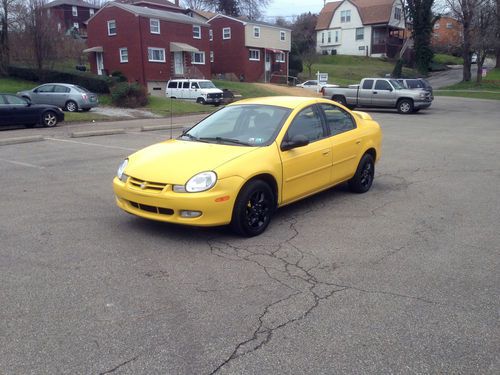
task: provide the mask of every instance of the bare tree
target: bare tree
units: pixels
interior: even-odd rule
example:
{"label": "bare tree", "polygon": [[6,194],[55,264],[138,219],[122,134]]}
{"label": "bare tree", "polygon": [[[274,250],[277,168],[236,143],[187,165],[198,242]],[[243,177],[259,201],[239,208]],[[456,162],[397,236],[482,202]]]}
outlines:
{"label": "bare tree", "polygon": [[0,75],[6,75],[8,66],[10,62],[9,34],[9,25],[11,21],[11,12],[12,8],[16,1],[17,0],[0,0]]}
{"label": "bare tree", "polygon": [[476,80],[479,84],[482,80],[482,70],[487,54],[497,49],[500,42],[497,38],[496,31],[496,19],[495,6],[493,2],[486,2],[483,7],[476,11],[477,13],[473,21],[473,26],[474,32],[471,39],[471,48],[477,56],[477,76]]}
{"label": "bare tree", "polygon": [[463,70],[463,81],[471,81],[471,65],[472,47],[475,30],[475,20],[481,10],[490,0],[445,0],[455,18],[461,23],[463,30],[463,43],[462,56],[464,61]]}
{"label": "bare tree", "polygon": [[211,1],[207,0],[183,0],[182,3],[183,6],[190,9],[201,10],[213,10],[213,4],[211,4]]}

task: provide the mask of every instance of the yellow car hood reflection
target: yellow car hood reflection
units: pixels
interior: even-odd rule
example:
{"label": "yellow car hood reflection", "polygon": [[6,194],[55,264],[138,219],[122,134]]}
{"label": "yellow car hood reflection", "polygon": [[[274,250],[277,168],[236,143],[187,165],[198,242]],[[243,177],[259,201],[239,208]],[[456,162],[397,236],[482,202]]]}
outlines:
{"label": "yellow car hood reflection", "polygon": [[184,184],[192,177],[198,173],[206,171],[212,171],[224,164],[256,149],[252,147],[238,146],[189,141],[175,140],[170,140],[165,142],[159,143],[146,148],[135,153],[128,158],[130,162],[126,170],[127,175],[144,180],[161,183]]}

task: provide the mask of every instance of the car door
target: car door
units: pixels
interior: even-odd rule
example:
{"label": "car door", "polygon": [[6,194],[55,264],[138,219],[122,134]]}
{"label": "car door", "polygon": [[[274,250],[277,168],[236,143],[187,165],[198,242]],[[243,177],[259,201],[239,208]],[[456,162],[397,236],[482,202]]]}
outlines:
{"label": "car door", "polygon": [[200,88],[198,82],[194,81],[191,81],[190,84],[189,94],[189,98],[195,100],[200,96],[199,94],[199,90]]}
{"label": "car door", "polygon": [[52,96],[52,100],[51,104],[55,105],[61,108],[65,107],[66,103],[70,98],[70,94],[71,90],[69,87],[61,85],[54,85],[53,93],[51,94]]}
{"label": "car door", "polygon": [[11,116],[11,109],[7,102],[5,101],[4,96],[5,95],[0,95],[0,125],[8,125],[8,122]]}
{"label": "car door", "polygon": [[53,91],[54,87],[55,86],[51,84],[47,84],[38,87],[32,92],[31,97],[32,103],[37,104],[52,104],[51,102],[52,98],[51,95]]}
{"label": "car door", "polygon": [[378,107],[396,107],[397,96],[396,92],[388,81],[384,79],[378,79],[375,83],[373,90],[372,105]]}
{"label": "car door", "polygon": [[4,95],[4,101],[8,109],[8,115],[5,120],[7,125],[12,124],[33,124],[37,123],[39,119],[38,110],[37,108],[30,105],[25,99],[21,98],[14,95]]}
{"label": "car door", "polygon": [[325,103],[321,103],[319,106],[322,112],[330,137],[332,152],[332,184],[336,184],[346,180],[353,176],[357,168],[357,164],[360,157],[361,147],[361,135],[354,118],[350,113],[335,105]]}
{"label": "car door", "polygon": [[185,99],[190,99],[190,81],[186,80],[181,82],[182,86],[182,87],[180,90],[180,98]]}
{"label": "car door", "polygon": [[301,147],[297,147],[286,151],[280,150],[283,171],[282,192],[282,199],[283,203],[288,203],[311,194],[324,188],[330,184],[331,178],[331,170],[332,160],[330,140],[326,137],[327,133],[322,121],[320,113],[316,105],[312,105],[303,109],[298,113],[290,124],[282,141],[282,145],[297,136],[305,136],[310,143]]}
{"label": "car door", "polygon": [[359,86],[358,93],[358,104],[361,106],[371,106],[372,102],[372,90],[374,82],[374,80],[370,79],[365,79],[360,87]]}

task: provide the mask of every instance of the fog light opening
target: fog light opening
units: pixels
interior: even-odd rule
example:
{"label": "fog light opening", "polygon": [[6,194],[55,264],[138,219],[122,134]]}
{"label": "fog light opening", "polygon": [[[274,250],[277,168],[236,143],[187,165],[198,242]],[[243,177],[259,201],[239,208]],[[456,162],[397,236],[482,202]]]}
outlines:
{"label": "fog light opening", "polygon": [[184,218],[194,218],[198,217],[202,215],[202,212],[198,211],[186,210],[181,210],[180,212],[180,216]]}

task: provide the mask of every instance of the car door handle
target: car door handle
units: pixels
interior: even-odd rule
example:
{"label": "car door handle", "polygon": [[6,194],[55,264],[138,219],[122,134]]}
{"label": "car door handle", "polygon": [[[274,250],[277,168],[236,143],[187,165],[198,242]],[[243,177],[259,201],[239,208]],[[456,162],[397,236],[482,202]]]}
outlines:
{"label": "car door handle", "polygon": [[326,156],[330,153],[330,150],[323,150],[322,153],[325,157]]}
{"label": "car door handle", "polygon": [[378,94],[378,92],[376,91],[374,91],[373,94]]}
{"label": "car door handle", "polygon": [[358,146],[361,142],[362,141],[358,139],[357,141],[356,139],[356,143]]}

